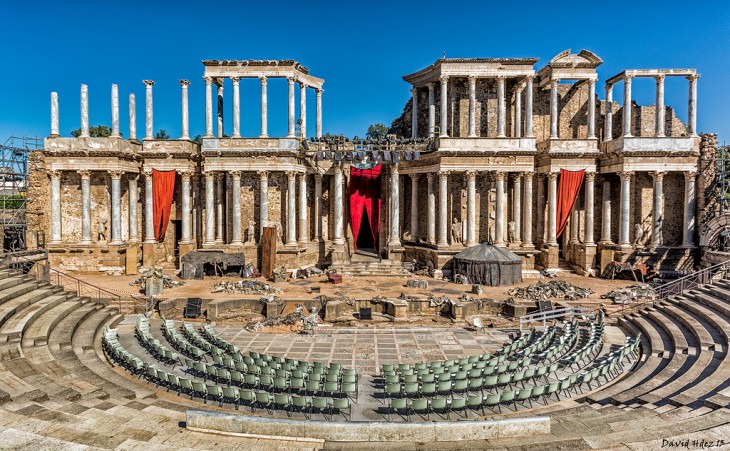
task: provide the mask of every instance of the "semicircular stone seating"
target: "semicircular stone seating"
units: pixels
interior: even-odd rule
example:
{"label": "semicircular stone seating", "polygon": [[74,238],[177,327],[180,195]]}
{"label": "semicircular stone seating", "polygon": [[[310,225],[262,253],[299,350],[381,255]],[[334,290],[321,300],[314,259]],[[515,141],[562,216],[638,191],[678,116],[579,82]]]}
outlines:
{"label": "semicircular stone seating", "polygon": [[[371,396],[384,421],[442,421],[546,415],[551,419],[551,434],[464,442],[463,446],[526,447],[586,449],[620,447],[654,449],[664,440],[703,439],[707,441],[726,439],[730,421],[730,361],[727,350],[730,339],[730,280],[720,280],[620,318],[614,327],[614,319],[562,323],[526,334],[493,353],[440,362],[428,362],[380,368],[380,375],[368,376],[329,362],[304,362],[252,352],[244,353],[217,335],[214,327],[125,317],[114,308],[36,280],[6,266],[0,269],[0,444],[17,448],[70,447],[171,449],[261,445],[259,439],[201,434],[184,429],[185,410],[195,408],[305,420],[339,421],[343,428]],[[278,439],[277,446],[302,447],[303,443]],[[311,442],[304,447],[321,448],[323,443]],[[353,444],[346,446],[368,448],[373,444]]]}

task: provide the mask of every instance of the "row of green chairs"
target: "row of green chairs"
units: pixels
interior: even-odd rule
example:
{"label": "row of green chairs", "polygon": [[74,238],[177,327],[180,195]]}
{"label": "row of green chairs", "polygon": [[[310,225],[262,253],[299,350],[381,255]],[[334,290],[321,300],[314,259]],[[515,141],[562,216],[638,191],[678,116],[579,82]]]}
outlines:
{"label": "row of green chairs", "polygon": [[224,340],[218,336],[213,326],[207,324],[203,324],[201,328],[201,333],[203,337],[211,343],[221,348],[226,350],[229,355],[235,355],[240,353],[240,349],[235,345]]}
{"label": "row of green chairs", "polygon": [[183,336],[193,345],[203,350],[208,354],[222,356],[226,351],[219,347],[204,340],[191,324],[187,323],[182,323],[180,327]]}
{"label": "row of green chairs", "polygon": [[138,315],[135,328],[135,336],[142,347],[149,353],[159,360],[174,365],[179,363],[180,356],[165,346],[152,336],[149,325],[149,319],[143,315]]}
{"label": "row of green chairs", "polygon": [[584,363],[588,360],[592,359],[596,354],[602,348],[604,335],[604,324],[593,322],[591,324],[587,339],[583,346],[562,357],[560,362],[563,367],[573,367]]}
{"label": "row of green chairs", "polygon": [[126,369],[133,374],[138,375],[144,371],[145,363],[140,359],[127,351],[118,341],[118,333],[116,329],[111,329],[106,325],[105,325],[102,332],[102,348],[109,358]]}
{"label": "row of green chairs", "polygon": [[196,360],[205,359],[206,353],[205,351],[190,343],[186,340],[180,334],[175,327],[173,320],[163,320],[161,327],[164,336],[173,347],[187,356]]}

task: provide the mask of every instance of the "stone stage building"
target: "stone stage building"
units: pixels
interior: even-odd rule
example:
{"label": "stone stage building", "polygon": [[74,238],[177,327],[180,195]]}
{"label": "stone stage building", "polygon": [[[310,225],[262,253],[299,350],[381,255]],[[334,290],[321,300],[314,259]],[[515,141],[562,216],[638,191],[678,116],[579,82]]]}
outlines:
{"label": "stone stage building", "polygon": [[[139,265],[177,265],[182,254],[199,249],[243,252],[248,261],[259,261],[261,228],[275,225],[281,236],[276,259],[291,268],[319,263],[347,269],[357,249],[367,249],[375,266],[417,259],[448,270],[453,256],[467,247],[490,240],[521,255],[526,269],[555,268],[565,261],[581,273],[595,273],[610,260],[649,262],[666,271],[690,269],[698,256],[696,220],[708,183],[696,177],[702,154],[713,154],[716,142],[696,134],[697,74],[694,69],[628,69],[605,81],[605,101],[596,94],[598,56],[586,50],[576,54],[565,50],[536,71],[536,58],[445,58],[404,78],[412,87],[412,99],[390,130],[397,138],[371,142],[322,138],[322,79],[310,75],[309,70],[292,60],[203,61],[206,90],[206,132],[201,145],[190,139],[188,123],[188,80],[182,80],[182,127],[180,139],[153,138],[153,81],[146,80],[145,137],[137,140],[135,95],[129,94],[129,137],[121,137],[118,87],[111,86],[112,135],[106,138],[89,137],[88,88],[81,86],[81,132],[78,138],[60,137],[58,95],[51,93],[51,132],[42,151],[33,152],[29,160],[28,241],[32,247],[45,246],[55,267],[91,271],[118,266],[133,274]],[[268,79],[288,79],[288,135],[281,137],[268,136]],[[176,171],[169,223],[165,235],[155,238],[153,171]],[[256,137],[241,137],[239,84],[251,77],[260,83],[260,134]],[[560,237],[557,202],[560,170],[586,171],[574,206]],[[689,82],[688,123],[684,124],[664,102],[664,84],[666,77],[684,77]],[[351,214],[354,176],[375,166],[380,174],[356,182],[374,201],[360,219]],[[632,99],[632,80],[646,77],[656,81],[656,105],[639,107]],[[306,94],[310,87],[316,96],[315,137],[307,140]],[[227,135],[222,117],[232,111],[233,130]],[[614,85],[623,84],[623,102],[613,101]],[[225,85],[231,85],[231,97],[224,96]]]}

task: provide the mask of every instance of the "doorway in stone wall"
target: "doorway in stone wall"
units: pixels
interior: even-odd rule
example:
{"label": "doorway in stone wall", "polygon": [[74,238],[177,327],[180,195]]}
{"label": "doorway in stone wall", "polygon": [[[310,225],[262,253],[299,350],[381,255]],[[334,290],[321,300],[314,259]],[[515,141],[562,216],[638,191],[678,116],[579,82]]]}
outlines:
{"label": "doorway in stone wall", "polygon": [[173,226],[174,236],[174,260],[175,262],[179,261],[180,247],[179,243],[182,238],[182,220],[170,220]]}
{"label": "doorway in stone wall", "polygon": [[381,185],[382,181],[381,172],[382,165],[377,165],[370,167],[363,167],[351,166],[349,184],[349,199],[350,225],[354,241],[354,248],[357,253],[373,256],[377,256],[379,251],[378,247],[380,228],[380,220],[382,204],[381,199]]}

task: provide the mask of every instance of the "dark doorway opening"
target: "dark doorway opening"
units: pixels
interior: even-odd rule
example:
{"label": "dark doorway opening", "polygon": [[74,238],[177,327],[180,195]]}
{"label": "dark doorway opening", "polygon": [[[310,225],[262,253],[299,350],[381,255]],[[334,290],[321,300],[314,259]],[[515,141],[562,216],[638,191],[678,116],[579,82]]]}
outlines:
{"label": "dark doorway opening", "polygon": [[358,251],[361,251],[367,253],[377,253],[375,243],[371,226],[367,214],[365,210],[363,210],[356,246]]}
{"label": "dark doorway opening", "polygon": [[175,261],[178,261],[180,251],[180,247],[179,242],[182,238],[182,220],[171,220],[172,224],[174,228],[174,253]]}

